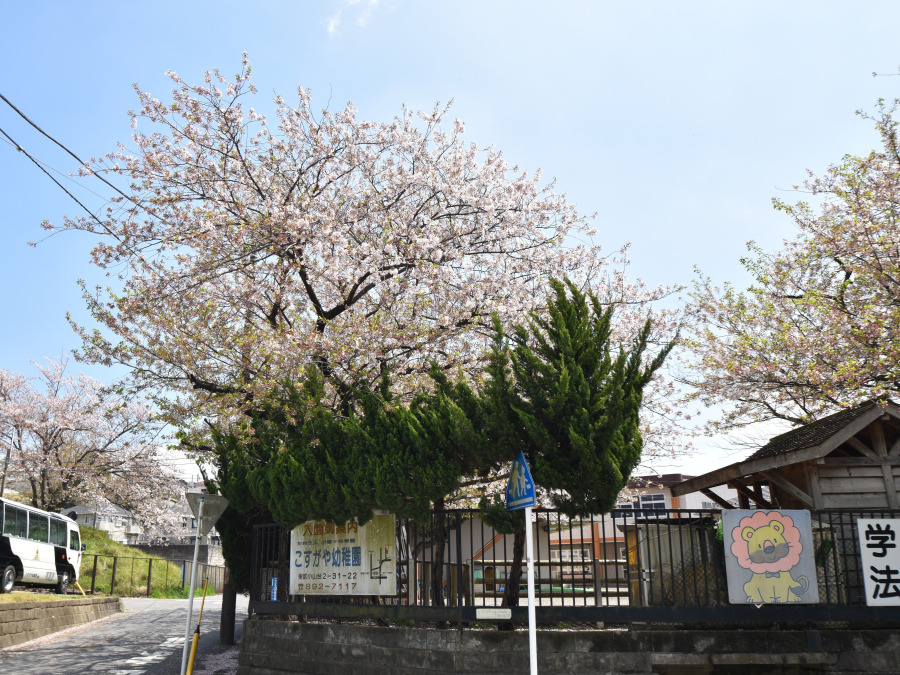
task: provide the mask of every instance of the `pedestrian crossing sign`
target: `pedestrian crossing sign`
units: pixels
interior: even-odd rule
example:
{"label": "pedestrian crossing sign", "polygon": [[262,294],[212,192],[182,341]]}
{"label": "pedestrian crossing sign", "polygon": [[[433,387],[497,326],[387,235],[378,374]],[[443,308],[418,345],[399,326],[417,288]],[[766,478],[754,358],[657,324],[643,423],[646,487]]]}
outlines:
{"label": "pedestrian crossing sign", "polygon": [[506,510],[517,510],[536,505],[535,485],[523,453],[521,451],[513,463],[506,491]]}

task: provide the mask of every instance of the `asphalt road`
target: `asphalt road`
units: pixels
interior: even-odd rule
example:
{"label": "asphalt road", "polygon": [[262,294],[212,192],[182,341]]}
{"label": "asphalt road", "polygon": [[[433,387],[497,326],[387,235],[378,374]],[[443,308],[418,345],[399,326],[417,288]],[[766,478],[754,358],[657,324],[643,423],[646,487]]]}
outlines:
{"label": "asphalt road", "polygon": [[[90,673],[106,673],[110,675],[176,675],[180,672],[187,612],[187,600],[164,600],[124,598],[125,611],[112,617],[57,633],[20,645],[0,651],[0,672],[33,675],[60,675]],[[221,607],[221,596],[206,598],[201,627],[201,635],[193,675],[233,675],[237,668],[238,646],[220,645],[218,636]],[[247,596],[238,596],[235,640],[239,644],[243,620],[247,614]],[[193,631],[200,606],[200,598],[194,600]]]}

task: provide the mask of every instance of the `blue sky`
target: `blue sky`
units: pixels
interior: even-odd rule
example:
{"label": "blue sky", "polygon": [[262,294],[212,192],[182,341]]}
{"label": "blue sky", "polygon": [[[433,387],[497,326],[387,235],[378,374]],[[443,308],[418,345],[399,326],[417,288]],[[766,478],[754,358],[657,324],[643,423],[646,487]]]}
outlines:
{"label": "blue sky", "polygon": [[[44,129],[84,157],[101,154],[131,137],[126,111],[136,105],[133,81],[163,99],[171,85],[164,73],[170,68],[189,81],[198,81],[207,68],[238,72],[242,51],[249,52],[261,103],[277,91],[290,100],[297,84],[312,89],[314,105],[337,107],[352,99],[363,118],[382,120],[397,114],[401,104],[430,109],[436,101],[455,100],[452,115],[466,121],[468,140],[501,148],[509,161],[529,170],[542,168],[584,213],[597,212],[598,239],[609,251],[631,241],[631,275],[652,283],[687,283],[695,265],[717,280],[746,284],[739,260],[749,239],[773,249],[793,233],[790,222],[770,207],[774,195],[792,199],[791,186],[802,181],[808,168],[819,173],[846,153],[865,153],[878,143],[871,124],[854,116],[855,109],[871,109],[878,97],[894,98],[900,90],[900,51],[895,47],[900,8],[896,2],[599,2],[351,0],[229,2],[182,2],[101,2],[4,3],[3,41],[7,64],[0,78],[0,91]],[[30,361],[57,356],[79,346],[64,316],[85,317],[76,279],[103,282],[87,262],[91,240],[76,234],[58,235],[31,249],[26,242],[42,239],[41,221],[79,215],[79,208],[4,139],[0,144],[0,274],[5,292],[0,295],[0,368],[33,373]],[[65,175],[75,164],[0,101],[0,127],[30,153]],[[101,184],[60,178],[88,207],[97,208],[108,194]],[[86,372],[108,381],[109,375],[93,367]]]}

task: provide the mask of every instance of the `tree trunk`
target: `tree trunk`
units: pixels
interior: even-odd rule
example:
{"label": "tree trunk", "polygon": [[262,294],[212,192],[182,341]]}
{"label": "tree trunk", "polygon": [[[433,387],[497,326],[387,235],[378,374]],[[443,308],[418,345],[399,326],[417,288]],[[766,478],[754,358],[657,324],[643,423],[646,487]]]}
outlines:
{"label": "tree trunk", "polygon": [[222,597],[222,606],[220,618],[220,634],[219,638],[220,644],[227,645],[234,645],[235,635],[236,607],[236,590],[231,581],[231,575],[230,570],[226,565],[224,583]]}
{"label": "tree trunk", "polygon": [[431,596],[432,605],[438,607],[444,606],[443,593],[444,554],[446,539],[446,516],[443,499],[434,502],[433,540],[432,555]]}
{"label": "tree trunk", "polygon": [[[501,606],[506,607],[517,607],[519,604],[521,579],[522,577],[524,553],[526,537],[524,528],[516,531],[514,535],[513,552],[513,557],[506,582],[503,596]],[[504,622],[497,625],[499,630],[513,630],[513,624],[510,622]]]}
{"label": "tree trunk", "polygon": [[38,481],[34,477],[30,477],[29,480],[31,486],[32,492],[32,499],[31,504],[37,508],[40,508],[39,497],[40,492],[39,487]]}

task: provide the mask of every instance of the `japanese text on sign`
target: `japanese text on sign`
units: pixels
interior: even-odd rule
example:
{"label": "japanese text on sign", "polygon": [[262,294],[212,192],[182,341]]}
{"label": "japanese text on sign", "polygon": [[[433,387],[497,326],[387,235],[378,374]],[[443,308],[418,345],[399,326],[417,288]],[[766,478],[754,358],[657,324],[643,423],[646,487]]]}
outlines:
{"label": "japanese text on sign", "polygon": [[291,534],[290,595],[396,595],[395,521],[393,516],[376,516],[363,527],[353,520],[344,524],[309,521],[298,526]]}
{"label": "japanese text on sign", "polygon": [[868,605],[900,605],[900,545],[900,519],[858,519],[857,523],[860,545],[863,575],[866,593],[866,601]]}

